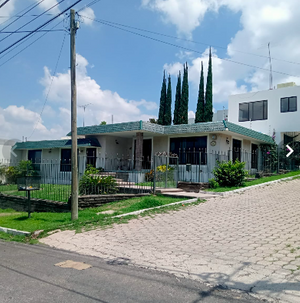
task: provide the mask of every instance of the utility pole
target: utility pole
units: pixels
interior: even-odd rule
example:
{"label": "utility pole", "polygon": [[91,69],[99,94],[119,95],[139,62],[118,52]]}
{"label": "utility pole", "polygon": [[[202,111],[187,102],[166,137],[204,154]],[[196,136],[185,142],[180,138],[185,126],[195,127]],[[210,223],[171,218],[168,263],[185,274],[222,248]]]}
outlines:
{"label": "utility pole", "polygon": [[71,79],[71,139],[72,143],[71,150],[71,220],[78,220],[78,178],[77,155],[77,103],[76,80],[76,60],[75,41],[75,37],[77,29],[77,26],[75,22],[75,12],[72,8],[70,11],[70,50],[71,72],[70,71]]}

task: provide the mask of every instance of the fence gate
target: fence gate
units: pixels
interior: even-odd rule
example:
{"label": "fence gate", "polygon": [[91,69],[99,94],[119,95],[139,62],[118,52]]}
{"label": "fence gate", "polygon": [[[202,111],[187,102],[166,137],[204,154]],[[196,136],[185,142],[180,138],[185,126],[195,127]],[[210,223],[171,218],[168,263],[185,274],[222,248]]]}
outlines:
{"label": "fence gate", "polygon": [[153,177],[153,183],[154,191],[159,188],[177,188],[178,180],[178,157],[171,156],[165,155],[155,155],[153,159],[153,171],[152,169]]}

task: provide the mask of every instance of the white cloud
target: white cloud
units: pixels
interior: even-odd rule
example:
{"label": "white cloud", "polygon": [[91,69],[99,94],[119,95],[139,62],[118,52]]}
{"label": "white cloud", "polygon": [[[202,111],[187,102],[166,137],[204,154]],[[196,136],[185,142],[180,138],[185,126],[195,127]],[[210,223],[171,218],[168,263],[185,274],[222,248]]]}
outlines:
{"label": "white cloud", "polygon": [[[45,0],[42,2],[39,0],[34,0],[38,3],[41,2],[38,7],[43,11],[47,10],[53,6],[57,4],[58,4],[59,1],[55,0]],[[57,14],[60,13],[59,5],[58,5],[53,8],[54,9],[49,10],[49,13],[53,14]]]}
{"label": "white cloud", "polygon": [[[271,42],[271,53],[273,60],[273,86],[279,83],[293,81],[300,84],[300,65],[282,61],[300,62],[300,41],[298,37],[300,6],[297,0],[284,1],[278,0],[253,0],[249,1],[239,0],[194,0],[190,2],[185,0],[149,0],[141,2],[143,6],[159,13],[165,21],[176,26],[178,33],[190,36],[195,29],[200,26],[205,14],[211,11],[217,12],[222,6],[240,15],[240,27],[227,46],[227,55],[222,59],[218,57],[216,51],[213,64],[214,102],[220,103],[228,100],[228,95],[246,92],[247,88],[240,83],[245,83],[251,91],[269,89],[269,80],[268,43]],[[205,73],[207,69],[207,56],[205,54],[195,59],[188,58],[191,63],[189,76],[194,85],[194,89],[198,89],[200,63],[202,59],[205,63]],[[177,74],[179,69],[182,69],[180,63],[168,63],[164,67],[172,74]],[[238,64],[233,62],[240,62],[245,64]],[[286,73],[287,75],[278,73],[276,72]],[[181,52],[179,56],[185,53]]]}
{"label": "white cloud", "polygon": [[[90,104],[85,111],[85,125],[93,125],[98,124],[104,120],[110,123],[112,114],[114,117],[114,123],[127,121],[148,120],[152,116],[145,112],[157,109],[157,104],[153,102],[149,102],[143,99],[139,101],[133,100],[127,100],[121,97],[117,92],[113,92],[109,90],[102,90],[98,83],[95,80],[88,76],[87,68],[89,64],[87,60],[81,55],[77,54],[77,102],[79,106]],[[65,114],[70,102],[70,71],[63,73],[59,73],[53,77],[49,98],[50,102],[61,104],[60,112]],[[51,80],[51,74],[48,68],[44,67],[44,77],[41,79],[40,83],[45,87],[44,94],[47,94]],[[78,107],[78,124],[81,124],[84,112],[83,108]],[[68,121],[69,117],[65,116],[65,117]]]}
{"label": "white cloud", "polygon": [[[95,14],[92,8],[88,7],[84,8],[81,12],[80,10],[80,15],[82,15],[83,19],[83,24],[89,25],[89,26],[93,24],[93,20],[95,19]],[[88,18],[83,18],[86,17]]]}
{"label": "white cloud", "polygon": [[32,140],[43,139],[48,139],[59,138],[66,133],[65,132],[62,127],[58,124],[50,128],[46,127],[41,119],[39,114],[35,112],[25,108],[24,106],[19,106],[11,105],[6,108],[0,108],[0,122],[1,126],[0,133],[0,138],[10,139],[12,138],[21,139],[23,135],[24,137],[28,137],[32,134],[33,128],[35,131],[30,139]]}

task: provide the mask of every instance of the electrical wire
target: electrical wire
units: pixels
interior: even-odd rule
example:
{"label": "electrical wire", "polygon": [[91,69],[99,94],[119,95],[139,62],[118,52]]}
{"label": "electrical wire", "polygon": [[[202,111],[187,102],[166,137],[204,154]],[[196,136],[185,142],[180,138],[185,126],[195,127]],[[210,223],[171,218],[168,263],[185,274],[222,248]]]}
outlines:
{"label": "electrical wire", "polygon": [[29,12],[36,7],[45,0],[41,0],[41,1],[35,4],[31,5],[24,9],[25,11],[28,7],[29,8],[28,10],[23,13],[23,14],[18,17],[2,29],[0,30],[2,31],[17,21],[22,17],[28,13]]}
{"label": "electrical wire", "polygon": [[[28,33],[33,32],[29,30],[27,31],[22,31],[12,32],[10,31],[0,32],[0,34],[7,34],[12,33],[16,34],[23,33]],[[64,29],[59,29],[55,30],[38,30],[37,33],[40,32],[54,32],[63,31],[67,31]]]}
{"label": "electrical wire", "polygon": [[[89,17],[80,15],[81,17],[99,22],[102,22],[115,25],[124,27],[132,29],[149,33],[165,37],[184,41],[202,45],[209,46],[216,48],[227,50],[227,47],[210,44],[202,42],[195,41],[190,39],[181,38],[174,36],[161,33],[153,31],[135,27],[115,22],[108,21],[103,19],[93,19]],[[251,53],[244,51],[234,49],[235,52],[241,53],[253,56],[269,59],[269,56],[262,55]],[[292,64],[300,65],[300,63],[299,62],[295,62],[282,59],[275,58],[271,57],[272,60],[280,61]]]}
{"label": "electrical wire", "polygon": [[52,86],[54,77],[56,73],[61,56],[62,52],[65,42],[66,36],[66,32],[63,37],[63,39],[59,53],[53,73],[51,77],[51,81],[47,92],[43,106],[41,112],[39,116],[39,118],[36,122],[34,128],[32,132],[28,138],[28,139],[32,136],[36,129],[38,124],[41,120],[42,115],[46,105]]}
{"label": "electrical wire", "polygon": [[35,30],[30,33],[29,33],[12,44],[4,49],[5,50],[0,51],[0,54],[4,54],[3,53],[11,48],[25,39],[29,37],[35,33],[39,30],[53,21],[63,14],[71,8],[82,1],[84,0],[77,0],[77,1],[61,12],[59,13],[54,17],[44,23],[36,28]]}
{"label": "electrical wire", "polygon": [[[119,27],[115,25],[94,19],[84,16],[80,15],[81,17],[90,19],[102,24],[121,30],[138,36],[154,41],[171,46],[181,49],[182,49],[196,53],[198,53],[202,55],[202,53],[193,49],[185,47],[175,44],[158,39],[142,34],[129,30]],[[258,69],[269,72],[269,69],[264,68],[245,63],[224,58],[218,58],[221,60],[241,65],[249,67],[256,69]],[[299,76],[292,75],[284,72],[276,71],[273,70],[274,73],[291,76],[293,77],[297,77]]]}
{"label": "electrical wire", "polygon": [[0,8],[1,8],[9,2],[11,0],[6,0],[6,1],[1,4],[0,3]]}
{"label": "electrical wire", "polygon": [[[29,44],[22,49],[18,52],[9,58],[4,62],[1,65],[0,63],[0,67],[1,67],[17,56],[17,55],[21,53],[32,45],[45,36],[49,32],[45,32],[44,34],[40,36]],[[26,39],[27,40],[22,41],[22,42],[0,57],[0,60],[6,56],[15,49],[17,48],[31,38],[33,37],[31,36]],[[66,19],[63,19],[63,20],[59,22],[50,29],[51,30],[52,30],[64,21]],[[36,32],[34,35],[37,34]]]}
{"label": "electrical wire", "polygon": [[[42,16],[47,12],[59,5],[61,3],[65,1],[66,0],[61,0],[61,1],[56,3],[56,4],[52,6],[48,9],[42,13],[40,14],[36,17],[32,19],[17,29],[16,28],[15,32],[18,31],[26,26],[37,19]],[[12,35],[14,33],[12,33],[10,34],[4,38],[0,40],[1,43],[3,41]],[[5,26],[4,30],[6,28]],[[41,3],[40,1],[39,3]]]}

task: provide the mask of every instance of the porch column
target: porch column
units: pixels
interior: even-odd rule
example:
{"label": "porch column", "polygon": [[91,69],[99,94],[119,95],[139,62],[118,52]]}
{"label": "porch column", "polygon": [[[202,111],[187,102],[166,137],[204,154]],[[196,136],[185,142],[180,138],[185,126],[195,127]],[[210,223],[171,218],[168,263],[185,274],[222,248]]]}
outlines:
{"label": "porch column", "polygon": [[135,164],[135,168],[137,171],[141,171],[142,169],[143,151],[143,133],[139,133],[141,132],[137,133],[136,134],[136,147]]}

